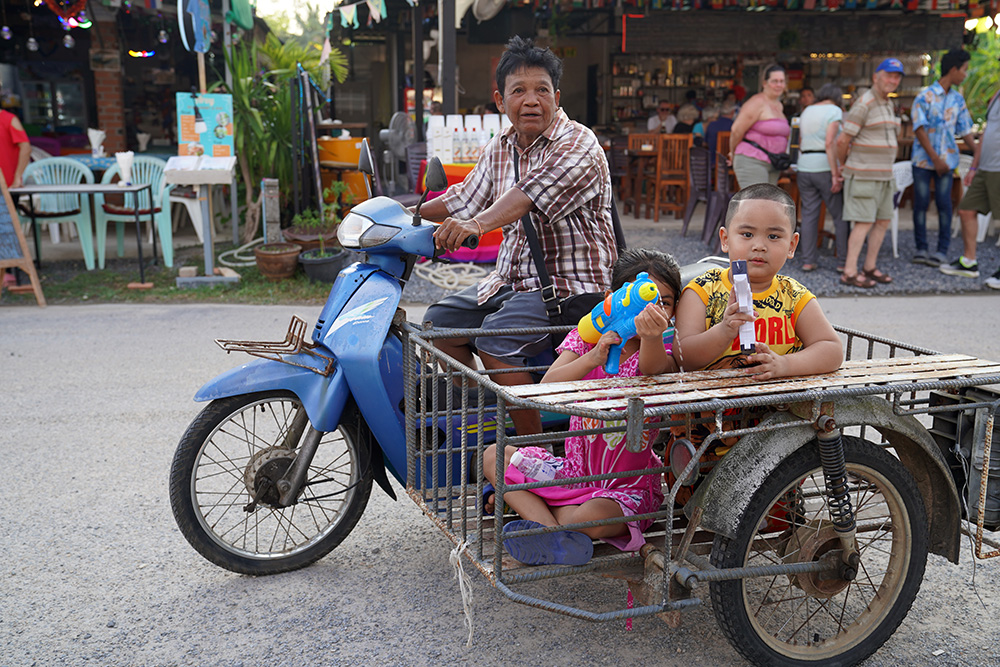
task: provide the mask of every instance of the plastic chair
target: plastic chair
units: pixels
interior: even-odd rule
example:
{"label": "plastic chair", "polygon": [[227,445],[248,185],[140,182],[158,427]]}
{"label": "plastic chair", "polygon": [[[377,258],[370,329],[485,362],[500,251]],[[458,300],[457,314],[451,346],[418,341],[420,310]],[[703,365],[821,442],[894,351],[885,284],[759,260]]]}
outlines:
{"label": "plastic chair", "polygon": [[[203,221],[200,201],[198,197],[197,186],[174,186],[169,195],[172,225],[172,232],[176,232],[185,209],[200,242],[204,244],[203,233]],[[213,234],[217,236],[218,230],[213,221]],[[210,187],[214,203],[217,199],[214,195],[214,188]]]}
{"label": "plastic chair", "polygon": [[[132,164],[131,175],[133,183],[151,183],[152,202],[148,191],[139,193],[136,207],[136,195],[128,194],[124,195],[124,204],[107,203],[107,197],[117,197],[118,195],[97,195],[97,224],[96,235],[98,247],[98,266],[103,269],[105,265],[106,239],[108,222],[116,222],[117,249],[118,257],[124,256],[124,225],[135,223],[135,209],[139,210],[140,221],[147,221],[152,208],[156,230],[161,244],[164,263],[168,268],[173,266],[172,226],[169,205],[169,194],[174,186],[165,184],[163,173],[166,161],[146,156],[136,156]],[[116,161],[105,173],[101,181],[104,185],[120,179],[120,168]]]}
{"label": "plastic chair", "polygon": [[419,181],[421,162],[427,158],[427,146],[426,142],[417,142],[406,147],[407,165],[407,177],[409,193],[422,193],[422,185]]}
{"label": "plastic chair", "polygon": [[725,155],[720,152],[716,152],[714,185],[709,198],[702,235],[703,242],[713,248],[713,252],[718,253],[721,247],[718,231],[723,226],[730,201],[733,195],[728,175],[730,169],[726,162]]}
{"label": "plastic chair", "polygon": [[896,184],[896,192],[893,198],[894,207],[893,214],[891,221],[891,240],[894,257],[899,258],[898,247],[898,236],[899,218],[898,209],[905,190],[913,184],[912,166],[912,162],[908,160],[907,161],[897,162],[893,165],[893,174]]}
{"label": "plastic chair", "polygon": [[654,221],[658,221],[661,210],[672,211],[679,218],[686,205],[689,185],[688,164],[689,151],[693,143],[693,134],[666,134],[660,136],[657,159],[654,202]]}
{"label": "plastic chair", "polygon": [[[31,205],[34,210],[34,217],[37,225],[58,225],[64,223],[72,223],[75,227],[82,251],[87,270],[94,270],[94,244],[91,217],[90,198],[86,195],[67,193],[63,194],[45,194],[33,196]],[[29,163],[24,172],[23,179],[26,183],[61,185],[86,183],[94,184],[94,176],[91,170],[80,162],[68,158],[53,157]],[[53,239],[58,241],[58,235],[53,233]],[[25,220],[30,222],[30,217],[25,216]],[[39,230],[35,228],[34,233],[38,234]]]}
{"label": "plastic chair", "polygon": [[707,207],[711,193],[710,153],[705,146],[695,146],[689,149],[688,194],[682,228],[682,237],[685,236],[694,210],[698,202],[705,202]]}
{"label": "plastic chair", "polygon": [[628,141],[627,137],[616,137],[611,139],[611,144],[608,159],[610,172],[610,176],[613,186],[617,184],[618,199],[623,202],[628,198],[631,185],[628,166]]}

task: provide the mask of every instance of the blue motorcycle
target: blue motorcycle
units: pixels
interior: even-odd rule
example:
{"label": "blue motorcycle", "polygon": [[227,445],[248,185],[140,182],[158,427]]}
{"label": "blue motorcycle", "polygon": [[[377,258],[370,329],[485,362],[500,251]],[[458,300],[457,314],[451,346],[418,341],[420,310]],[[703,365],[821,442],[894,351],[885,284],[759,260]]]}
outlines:
{"label": "blue motorcycle", "polygon": [[[395,498],[386,470],[405,486],[406,474],[401,326],[406,324],[399,306],[403,282],[408,279],[417,257],[437,257],[433,236],[436,225],[424,221],[392,199],[377,197],[356,205],[339,226],[338,237],[345,248],[367,252],[367,258],[342,270],[310,335],[303,321],[294,317],[284,342],[217,341],[226,351],[240,351],[261,357],[212,379],[197,392],[194,400],[211,402],[188,427],[175,452],[170,475],[170,497],[175,519],[187,540],[209,561],[238,573],[261,575],[290,571],[311,564],[333,550],[355,527],[367,504],[374,482]],[[427,170],[428,190],[443,190],[448,185],[441,163],[434,159]],[[371,175],[371,157],[365,143],[360,168]],[[474,248],[479,239],[471,236],[466,245]]]}

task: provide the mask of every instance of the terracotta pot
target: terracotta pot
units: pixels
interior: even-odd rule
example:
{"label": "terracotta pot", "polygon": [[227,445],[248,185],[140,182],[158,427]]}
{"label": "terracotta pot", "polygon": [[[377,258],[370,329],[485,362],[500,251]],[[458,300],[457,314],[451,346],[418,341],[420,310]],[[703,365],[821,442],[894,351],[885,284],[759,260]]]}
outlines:
{"label": "terracotta pot", "polygon": [[[282,234],[286,241],[300,245],[305,250],[310,250],[319,248],[320,244],[319,240],[321,235],[314,232],[301,232],[290,228],[282,229]],[[340,244],[337,235],[336,229],[322,234],[324,246],[328,249],[340,248]]]}
{"label": "terracotta pot", "polygon": [[271,280],[278,280],[288,278],[295,274],[298,264],[298,255],[302,252],[302,248],[299,244],[283,243],[268,243],[254,248],[254,254],[258,268],[265,277]]}

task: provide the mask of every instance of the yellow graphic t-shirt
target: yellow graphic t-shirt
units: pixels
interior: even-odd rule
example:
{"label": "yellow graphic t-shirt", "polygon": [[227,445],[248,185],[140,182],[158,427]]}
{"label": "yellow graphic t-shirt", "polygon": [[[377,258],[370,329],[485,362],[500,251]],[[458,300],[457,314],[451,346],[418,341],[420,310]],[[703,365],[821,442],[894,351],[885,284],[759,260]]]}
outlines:
{"label": "yellow graphic t-shirt", "polygon": [[[795,280],[786,276],[776,275],[767,291],[753,294],[753,303],[758,316],[755,322],[756,341],[766,344],[780,356],[800,351],[804,346],[795,329],[795,323],[802,310],[809,301],[816,297]],[[694,291],[706,306],[706,330],[722,321],[732,288],[730,269],[711,269],[691,281],[684,289]],[[739,336],[735,336],[730,348],[710,363],[706,369],[746,366],[746,356],[740,353]]]}

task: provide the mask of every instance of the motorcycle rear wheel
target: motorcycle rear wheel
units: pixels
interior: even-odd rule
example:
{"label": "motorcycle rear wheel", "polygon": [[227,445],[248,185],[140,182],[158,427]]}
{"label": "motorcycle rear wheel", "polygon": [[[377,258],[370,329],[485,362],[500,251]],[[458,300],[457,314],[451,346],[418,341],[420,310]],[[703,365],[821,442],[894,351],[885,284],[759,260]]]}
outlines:
{"label": "motorcycle rear wheel", "polygon": [[[909,611],[922,580],[928,549],[928,527],[923,501],[914,479],[900,461],[875,444],[855,437],[843,436],[850,497],[857,522],[855,544],[861,559],[855,580],[827,579],[819,575],[781,575],[712,582],[710,588],[714,612],[720,628],[735,649],[753,664],[784,667],[810,665],[854,665],[872,654],[889,638]],[[802,447],[778,465],[753,496],[733,539],[716,534],[711,561],[718,568],[747,567],[819,560],[827,550],[841,549],[831,522],[818,446]]]}
{"label": "motorcycle rear wheel", "polygon": [[[177,447],[170,473],[170,498],[175,520],[186,539],[206,560],[234,572],[251,575],[267,575],[296,570],[319,560],[341,543],[356,525],[367,504],[373,479],[368,453],[360,451],[367,427],[361,420],[343,419],[337,430],[323,434],[297,501],[288,507],[278,507],[275,484],[295,458],[305,428],[291,428],[303,407],[292,393],[279,391],[244,395],[212,401],[189,426]],[[298,418],[300,427],[304,423],[304,414]],[[256,495],[256,505],[248,509]]]}

